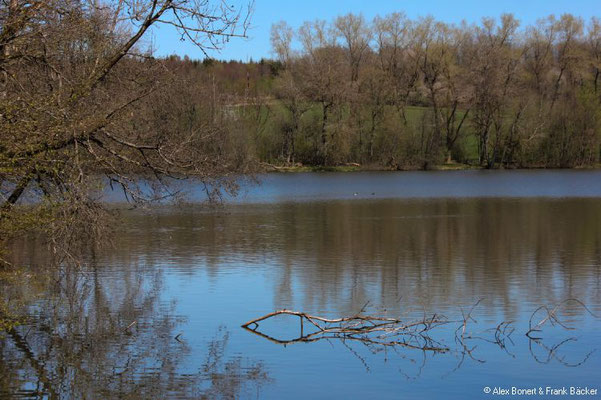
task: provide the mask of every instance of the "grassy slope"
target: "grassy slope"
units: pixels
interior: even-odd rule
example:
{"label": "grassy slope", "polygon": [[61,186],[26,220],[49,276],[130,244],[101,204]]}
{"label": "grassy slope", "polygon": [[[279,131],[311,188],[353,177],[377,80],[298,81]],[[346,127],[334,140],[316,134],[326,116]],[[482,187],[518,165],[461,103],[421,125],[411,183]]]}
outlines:
{"label": "grassy slope", "polygon": [[[274,145],[280,139],[281,125],[288,117],[288,113],[284,106],[277,100],[273,100],[266,106],[262,107],[260,111],[261,117],[265,122],[258,137],[259,142],[256,143],[259,157],[263,160],[276,163],[277,154],[269,153],[268,147],[278,147]],[[473,168],[473,165],[477,163],[478,155],[478,144],[477,139],[470,124],[466,122],[463,127],[461,136],[459,141],[464,153],[464,158],[468,160],[468,164],[457,163],[445,164],[433,168],[436,169],[466,169]],[[417,106],[409,106],[405,108],[405,114],[409,126],[418,127],[429,108]],[[303,171],[336,170],[347,171],[360,170],[365,168],[354,166],[334,166],[330,167],[312,166],[299,166],[297,167],[282,167],[277,169],[284,171]],[[301,124],[307,124],[313,121],[321,119],[321,108],[317,103],[302,115]],[[343,118],[347,118],[349,110],[344,110]],[[305,139],[301,139],[297,138],[297,145]],[[458,118],[463,117],[460,111]],[[392,109],[388,112],[393,113]]]}

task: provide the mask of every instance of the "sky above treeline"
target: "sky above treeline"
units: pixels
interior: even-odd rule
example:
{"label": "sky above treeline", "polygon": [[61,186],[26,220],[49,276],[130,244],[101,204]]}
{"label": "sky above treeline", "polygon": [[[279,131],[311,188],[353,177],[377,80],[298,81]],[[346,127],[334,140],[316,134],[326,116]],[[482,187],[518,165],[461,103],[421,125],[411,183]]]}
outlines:
{"label": "sky above treeline", "polygon": [[[375,16],[403,11],[411,20],[430,15],[439,20],[450,23],[459,23],[464,20],[469,23],[477,23],[484,17],[497,17],[504,13],[512,13],[520,20],[522,25],[528,25],[543,17],[553,14],[559,16],[567,12],[587,20],[594,16],[601,17],[601,0],[377,0],[255,0],[254,10],[251,20],[251,28],[247,33],[248,39],[233,39],[225,45],[221,51],[208,51],[211,57],[222,60],[258,61],[262,58],[273,58],[270,40],[271,25],[283,20],[296,29],[305,21],[311,21],[318,18],[330,21],[337,16],[349,13],[362,14],[369,21]],[[182,57],[186,55],[192,59],[205,59],[203,52],[188,41],[182,41],[180,35],[171,27],[162,27],[153,31],[152,46],[157,56],[178,55]],[[231,0],[231,4],[239,6],[244,4],[244,0]]]}

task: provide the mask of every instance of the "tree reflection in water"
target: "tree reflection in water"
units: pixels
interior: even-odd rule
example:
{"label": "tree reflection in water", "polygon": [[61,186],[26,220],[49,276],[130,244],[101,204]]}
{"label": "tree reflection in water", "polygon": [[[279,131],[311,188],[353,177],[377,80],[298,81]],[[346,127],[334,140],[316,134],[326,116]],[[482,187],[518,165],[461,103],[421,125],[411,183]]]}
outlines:
{"label": "tree reflection in water", "polygon": [[[14,298],[19,295],[16,291],[37,291],[41,299],[30,304],[28,319],[14,329],[1,334],[0,345],[0,398],[6,395],[30,398],[71,398],[75,399],[110,398],[142,399],[159,398],[235,398],[246,392],[258,395],[261,386],[269,380],[263,364],[238,357],[227,357],[229,332],[221,327],[207,346],[207,356],[201,366],[186,367],[186,357],[190,352],[190,346],[175,336],[175,330],[184,319],[173,313],[175,307],[161,300],[162,276],[158,269],[146,270],[140,266],[129,269],[111,270],[109,280],[101,268],[94,267],[80,271],[73,271],[66,268],[35,281],[36,285],[11,286],[2,288],[3,297]],[[46,284],[40,286],[42,279]]]}
{"label": "tree reflection in water", "polygon": [[[562,384],[576,378],[594,380],[600,354],[587,355],[599,344],[599,322],[579,306],[562,308],[562,321],[578,330],[546,326],[541,340],[532,341],[525,336],[530,315],[540,305],[556,305],[570,296],[580,299],[597,315],[601,315],[601,205],[597,199],[441,199],[429,201],[398,200],[346,201],[234,206],[212,212],[191,207],[126,213],[125,229],[115,235],[115,247],[98,255],[98,268],[91,267],[76,275],[66,270],[41,279],[43,274],[29,270],[26,284],[0,288],[0,296],[30,303],[30,320],[0,340],[0,395],[19,391],[33,398],[39,391],[55,397],[197,398],[240,397],[281,397],[291,386],[286,384],[311,368],[305,378],[320,385],[356,382],[353,393],[376,386],[396,394],[392,377],[421,378],[409,388],[416,393],[450,372],[456,390],[475,379],[498,373],[513,383],[529,374],[554,374]],[[254,335],[218,328],[220,323],[232,327],[272,309],[294,309],[325,316],[350,316],[371,299],[376,314],[421,319],[424,310],[461,320],[460,307],[470,306],[479,298],[485,298],[473,314],[478,323],[470,323],[465,348],[454,343],[454,325],[437,334],[452,351],[433,353],[416,349],[367,346],[352,340],[323,340],[282,349]],[[14,250],[26,266],[44,263],[40,243],[30,243]],[[260,331],[279,339],[291,329],[287,324],[275,324]],[[514,321],[515,333],[509,336],[510,327],[501,326],[506,335],[499,335],[496,328],[500,321]],[[246,357],[264,360],[276,382],[266,377],[266,368]],[[185,334],[179,337],[183,321],[178,312],[187,316]],[[167,299],[177,298],[177,312]]]}

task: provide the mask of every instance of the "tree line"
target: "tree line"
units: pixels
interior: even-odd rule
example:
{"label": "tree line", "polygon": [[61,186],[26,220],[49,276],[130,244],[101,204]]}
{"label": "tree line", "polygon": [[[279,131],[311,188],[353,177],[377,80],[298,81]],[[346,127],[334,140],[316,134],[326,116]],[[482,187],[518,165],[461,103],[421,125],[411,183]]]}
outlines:
{"label": "tree line", "polygon": [[569,14],[544,18],[532,25],[522,27],[513,15],[505,14],[496,19],[486,17],[478,24],[448,24],[429,17],[412,20],[402,13],[394,13],[368,21],[362,15],[348,14],[328,22],[321,20],[306,22],[296,30],[283,21],[272,26],[271,42],[279,64],[271,86],[263,90],[262,95],[273,100],[263,101],[261,114],[269,114],[270,122],[256,126],[255,148],[259,159],[270,162],[327,165],[346,163],[372,164],[392,168],[427,168],[450,161],[473,164],[488,168],[509,167],[571,167],[596,165],[600,156],[601,70],[601,19],[594,17],[587,21]]}

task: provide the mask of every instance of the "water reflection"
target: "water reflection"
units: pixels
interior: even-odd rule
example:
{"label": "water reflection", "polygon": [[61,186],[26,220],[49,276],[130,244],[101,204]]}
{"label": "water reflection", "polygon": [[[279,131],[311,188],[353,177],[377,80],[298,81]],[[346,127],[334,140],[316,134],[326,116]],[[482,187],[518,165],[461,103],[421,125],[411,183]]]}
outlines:
{"label": "water reflection", "polygon": [[130,263],[130,256],[141,257],[148,263],[168,262],[182,274],[194,274],[201,265],[211,274],[218,274],[235,264],[267,266],[274,279],[273,300],[278,307],[290,308],[299,294],[305,310],[335,310],[343,314],[355,312],[367,301],[392,308],[391,312],[406,311],[408,306],[440,310],[468,303],[474,299],[485,297],[484,306],[503,310],[505,319],[514,319],[521,307],[557,303],[567,298],[578,297],[588,304],[599,304],[601,300],[601,204],[598,200],[576,199],[552,200],[447,199],[432,201],[346,201],[311,203],[294,203],[265,206],[245,206],[214,213],[185,212],[131,215],[127,223],[133,227],[130,234],[121,240],[111,262]]}
{"label": "water reflection", "polygon": [[44,287],[25,286],[25,290],[37,290],[41,299],[32,304],[28,320],[21,326],[2,334],[0,342],[0,397],[7,395],[29,398],[125,398],[138,399],[161,398],[235,398],[249,389],[252,394],[269,379],[261,363],[249,361],[242,357],[225,358],[229,335],[227,329],[219,328],[214,337],[206,343],[207,351],[203,361],[198,353],[190,365],[183,361],[190,356],[190,347],[175,333],[178,326],[185,322],[185,317],[173,313],[174,305],[162,300],[164,273],[135,262],[116,269],[100,268],[92,261],[92,267],[75,271],[61,270],[46,277]]}
{"label": "water reflection", "polygon": [[[480,396],[483,382],[495,376],[500,385],[567,384],[595,382],[601,357],[593,351],[601,341],[600,322],[575,305],[561,308],[560,320],[576,331],[546,325],[541,341],[526,338],[530,314],[540,305],[553,306],[568,298],[579,298],[597,315],[601,314],[601,202],[593,198],[470,199],[423,200],[361,199],[329,201],[234,205],[211,211],[189,207],[127,212],[113,249],[99,253],[84,271],[49,276],[44,286],[28,287],[20,297],[38,295],[28,323],[0,339],[0,394],[23,394],[31,397],[114,398],[320,398],[325,384],[334,386],[339,397],[397,398],[400,385],[409,398],[438,396],[443,386],[446,399]],[[238,328],[244,321],[274,310],[286,308],[330,317],[354,315],[369,302],[370,313],[412,319],[441,313],[455,321],[481,297],[466,333],[466,346],[457,346],[455,329],[442,330],[431,338],[452,351],[439,352],[371,346],[346,340],[327,340],[281,347]],[[282,319],[265,326],[265,334],[285,341],[295,338],[298,321]],[[43,260],[38,244],[28,243],[14,252],[25,264]]]}

